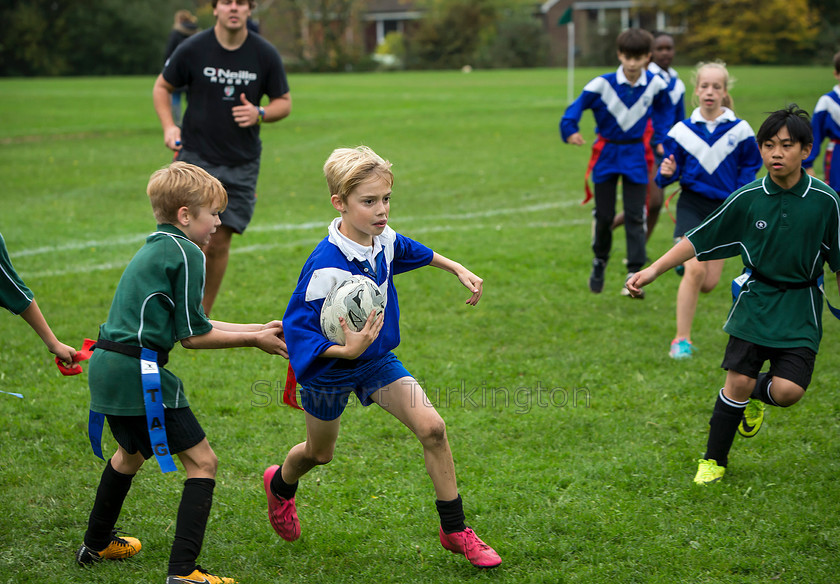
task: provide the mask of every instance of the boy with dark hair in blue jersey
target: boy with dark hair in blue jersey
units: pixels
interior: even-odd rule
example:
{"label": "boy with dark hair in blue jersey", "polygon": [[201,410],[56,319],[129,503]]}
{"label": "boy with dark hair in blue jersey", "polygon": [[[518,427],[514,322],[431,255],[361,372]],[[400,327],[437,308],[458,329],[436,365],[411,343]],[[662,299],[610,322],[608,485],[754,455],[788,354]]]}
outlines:
{"label": "boy with dark hair in blue jersey", "polygon": [[[649,119],[653,122],[653,143],[658,153],[662,155],[662,140],[672,121],[673,109],[670,105],[666,82],[659,76],[647,70],[653,39],[649,32],[639,29],[627,29],[617,37],[617,55],[621,65],[616,72],[597,77],[588,83],[581,94],[566,110],[560,122],[560,133],[565,142],[579,146],[585,143],[578,126],[584,110],[591,109],[595,118],[598,137],[593,146],[586,179],[587,202],[591,196],[587,179],[592,173],[595,201],[592,246],[594,256],[589,282],[590,292],[599,293],[603,290],[606,268],[612,245],[612,231],[615,214],[618,179],[622,180],[625,233],[626,237],[628,278],[647,262],[646,247],[645,203],[649,179],[644,140]],[[621,295],[628,295],[622,286]]]}
{"label": "boy with dark hair in blue jersey", "polygon": [[[476,305],[482,295],[483,281],[465,267],[400,234],[388,226],[393,179],[390,163],[366,147],[336,149],[323,166],[333,206],[341,215],[330,224],[327,237],[314,249],[304,266],[283,318],[292,368],[301,385],[301,400],[305,412],[306,440],[291,448],[282,464],[269,466],[262,475],[271,525],[279,536],[288,541],[295,541],[302,533],[294,499],[299,479],[316,466],[329,463],[333,456],[342,415],[350,394],[354,392],[364,407],[376,403],[413,431],[422,445],[426,469],[433,483],[440,520],[439,539],[444,548],[465,557],[477,568],[492,568],[501,564],[501,557],[467,526],[444,422],[421,387],[392,352],[400,343],[398,296],[394,284],[394,275],[429,265],[451,272],[472,293],[466,304]],[[376,318],[373,310],[362,330],[355,332],[340,318],[346,341],[343,346],[330,341],[321,330],[320,313],[326,297],[334,287],[352,275],[369,277],[386,298],[384,314]]]}
{"label": "boy with dark hair in blue jersey", "polygon": [[[756,434],[763,423],[765,404],[787,408],[800,400],[809,386],[822,333],[822,301],[820,283],[825,262],[836,277],[840,290],[840,197],[829,186],[804,172],[801,165],[811,151],[813,138],[807,113],[793,105],[770,114],[755,136],[768,174],[735,191],[706,221],[686,234],[685,238],[645,270],[638,273],[627,282],[628,290],[635,295],[661,274],[692,257],[705,261],[741,255],[746,269],[738,281],[742,284],[723,328],[730,336],[721,368],[727,369],[726,383],[717,396],[712,414],[705,456],[700,460],[694,482],[702,485],[720,480],[726,471],[729,454],[736,432],[748,438]],[[770,362],[769,372],[759,372],[766,361]]]}
{"label": "boy with dark hair in blue jersey", "polygon": [[808,158],[804,161],[803,166],[810,174],[814,175],[813,165],[820,152],[822,142],[826,139],[830,140],[829,146],[826,150],[824,158],[825,182],[834,188],[840,187],[840,163],[833,160],[837,143],[840,143],[840,51],[834,55],[833,61],[835,78],[838,82],[831,91],[820,97],[815,107],[811,121],[814,137],[814,146]]}
{"label": "boy with dark hair in blue jersey", "polygon": [[199,167],[180,161],[152,174],[147,190],[158,225],[129,263],[118,284],[106,322],[101,327],[89,368],[91,445],[101,457],[101,430],[106,418],[118,448],[103,470],[83,541],[75,556],[79,565],[90,565],[106,559],[121,559],[133,556],[142,548],[137,538],[116,535],[114,528],[136,472],[153,454],[164,472],[177,470],[170,453],[178,455],[186,473],[169,560],[167,584],[234,584],[234,580],[209,573],[197,564],[213,499],[218,460],[188,402],[182,381],[165,367],[169,352],[178,340],[186,348],[196,349],[256,347],[270,354],[287,356],[281,321],[272,321],[266,324],[241,324],[212,321],[205,316],[201,303],[205,280],[204,256],[200,248],[220,224],[219,214],[228,200],[222,183]]}

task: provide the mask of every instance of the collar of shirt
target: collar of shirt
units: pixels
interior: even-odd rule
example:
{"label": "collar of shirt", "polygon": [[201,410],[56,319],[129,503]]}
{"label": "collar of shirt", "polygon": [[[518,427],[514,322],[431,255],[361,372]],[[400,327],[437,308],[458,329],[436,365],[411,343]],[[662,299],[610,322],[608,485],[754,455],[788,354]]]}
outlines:
{"label": "collar of shirt", "polygon": [[723,113],[714,120],[707,120],[702,116],[700,108],[698,106],[692,113],[690,117],[690,121],[695,124],[705,124],[708,130],[711,132],[720,124],[726,122],[731,122],[737,119],[733,111],[723,106]]}
{"label": "collar of shirt", "polygon": [[171,224],[158,224],[155,232],[149,235],[149,237],[159,232],[168,234],[183,238],[190,241],[186,234],[177,227]]}
{"label": "collar of shirt", "polygon": [[341,217],[338,217],[333,220],[328,229],[330,242],[337,246],[349,261],[368,261],[371,267],[376,268],[376,263],[375,259],[377,255],[382,249],[382,244],[380,240],[380,236],[373,236],[373,246],[364,246],[353,241],[339,231],[339,227],[341,223]]}
{"label": "collar of shirt", "polygon": [[668,83],[674,78],[678,78],[678,74],[676,70],[670,67],[666,70],[661,68],[660,66],[653,62],[648,64],[648,69],[651,73],[659,75]]}
{"label": "collar of shirt", "polygon": [[630,84],[623,70],[623,66],[619,66],[617,70],[616,76],[616,80],[618,84],[626,84],[632,87],[643,86],[647,86],[647,78],[644,69],[641,73],[638,80],[634,84]]}
{"label": "collar of shirt", "polygon": [[762,180],[762,185],[766,194],[771,195],[775,195],[783,193],[789,193],[804,199],[810,189],[812,182],[811,176],[802,170],[800,179],[792,189],[785,189],[773,181],[768,174]]}
{"label": "collar of shirt", "polygon": [[838,97],[840,97],[840,84],[834,87],[833,90]]}

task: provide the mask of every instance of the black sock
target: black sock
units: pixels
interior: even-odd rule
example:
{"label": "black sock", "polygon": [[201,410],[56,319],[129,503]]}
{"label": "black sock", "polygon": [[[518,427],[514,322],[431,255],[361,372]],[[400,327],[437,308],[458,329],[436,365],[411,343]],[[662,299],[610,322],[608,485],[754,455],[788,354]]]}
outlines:
{"label": "black sock", "polygon": [[767,404],[778,407],[778,404],[773,399],[770,391],[772,383],[772,378],[768,372],[763,372],[758,375],[756,384],[751,396],[751,398],[759,400]]}
{"label": "black sock", "polygon": [[125,498],[130,488],[134,475],[128,475],[120,473],[114,469],[109,459],[102,474],[92,509],[89,518],[88,528],[84,537],[85,546],[95,551],[102,551],[110,544],[112,532],[120,514]]}
{"label": "black sock", "polygon": [[436,507],[439,514],[442,528],[445,534],[466,530],[465,518],[461,496],[459,495],[456,499],[449,501],[436,500]]}
{"label": "black sock", "polygon": [[176,575],[185,576],[191,574],[195,569],[198,556],[201,550],[212,501],[215,480],[208,478],[190,478],[185,481],[181,500],[178,511],[175,535],[169,559],[168,575]]}
{"label": "black sock", "polygon": [[737,402],[724,396],[721,389],[716,401],[711,419],[709,423],[710,427],[705,458],[713,460],[720,466],[728,466],[728,454],[733,442],[739,424],[743,416],[744,408],[748,402]]}
{"label": "black sock", "polygon": [[270,483],[270,489],[273,495],[276,497],[288,500],[292,499],[295,495],[299,482],[297,481],[291,485],[285,482],[282,477],[282,465],[274,475]]}

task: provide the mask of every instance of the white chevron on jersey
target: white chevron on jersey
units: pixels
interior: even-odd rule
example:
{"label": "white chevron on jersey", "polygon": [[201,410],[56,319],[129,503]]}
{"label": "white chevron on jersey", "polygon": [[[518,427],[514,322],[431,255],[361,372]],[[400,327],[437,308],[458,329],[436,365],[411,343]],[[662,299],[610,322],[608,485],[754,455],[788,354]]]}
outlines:
{"label": "white chevron on jersey", "polygon": [[[826,110],[836,125],[840,126],[840,103],[828,95],[822,95],[818,101],[813,114]],[[836,89],[834,93],[838,93]]]}
{"label": "white chevron on jersey", "polygon": [[677,78],[675,84],[674,88],[669,92],[669,96],[673,105],[676,105],[681,97],[685,94],[686,90],[685,86],[681,79]]}
{"label": "white chevron on jersey", "polygon": [[742,120],[714,142],[710,145],[688,127],[684,122],[677,123],[667,134],[674,139],[692,156],[696,159],[708,174],[714,174],[718,167],[738,146],[741,142],[754,136],[752,129],[746,121]]}
{"label": "white chevron on jersey", "polygon": [[629,109],[624,103],[608,80],[603,77],[596,77],[585,86],[584,91],[600,95],[601,99],[607,107],[621,129],[626,132],[637,124],[647,113],[653,101],[655,95],[660,91],[666,88],[665,81],[655,75],[646,86],[645,90],[636,102]]}

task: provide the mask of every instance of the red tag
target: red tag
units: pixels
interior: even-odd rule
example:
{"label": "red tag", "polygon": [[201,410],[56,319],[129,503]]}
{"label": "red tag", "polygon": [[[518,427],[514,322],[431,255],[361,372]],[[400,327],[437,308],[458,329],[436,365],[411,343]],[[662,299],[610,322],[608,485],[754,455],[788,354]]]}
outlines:
{"label": "red tag", "polygon": [[287,369],[287,374],[283,397],[283,402],[291,407],[302,410],[303,408],[298,405],[296,394],[297,383],[295,375],[290,362]]}
{"label": "red tag", "polygon": [[92,352],[91,348],[95,342],[95,341],[91,339],[85,339],[81,349],[74,354],[73,363],[67,366],[57,357],[55,357],[55,361],[58,368],[61,373],[66,376],[71,376],[80,374],[83,370],[79,362],[90,359]]}

